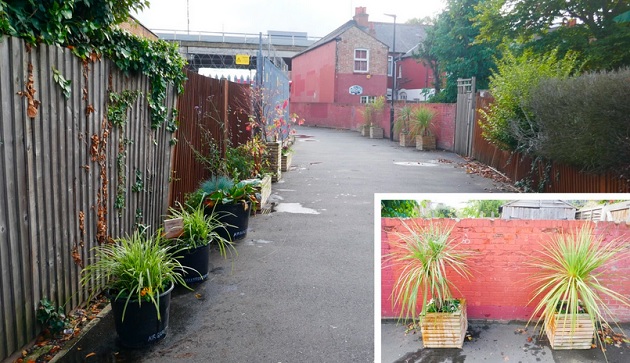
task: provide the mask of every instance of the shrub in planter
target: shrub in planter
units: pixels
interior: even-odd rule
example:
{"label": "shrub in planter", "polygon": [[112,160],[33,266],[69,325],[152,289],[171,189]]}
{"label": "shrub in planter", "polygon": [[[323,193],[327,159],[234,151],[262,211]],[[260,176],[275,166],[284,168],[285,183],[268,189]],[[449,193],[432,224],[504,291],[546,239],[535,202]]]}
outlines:
{"label": "shrub in planter", "polygon": [[213,213],[206,214],[202,203],[194,207],[188,205],[185,207],[178,203],[178,208],[169,208],[170,218],[177,218],[182,220],[182,232],[180,236],[167,242],[169,246],[177,251],[176,256],[183,267],[182,273],[184,282],[188,284],[203,281],[207,279],[209,272],[209,255],[211,245],[216,245],[221,256],[226,257],[227,251],[230,247],[233,249],[231,242],[222,237],[219,233],[221,229],[225,230],[226,226],[219,220],[217,215]]}
{"label": "shrub in planter", "polygon": [[411,122],[410,126],[413,134],[415,134],[415,145],[418,150],[432,150],[436,148],[436,142],[435,137],[431,131],[430,128],[432,121],[435,116],[435,112],[429,108],[423,107],[415,108],[411,113]]}
{"label": "shrub in planter", "polygon": [[451,292],[452,284],[447,275],[448,268],[467,279],[470,275],[465,261],[471,252],[457,249],[457,243],[450,238],[451,228],[438,224],[432,224],[422,227],[413,222],[401,221],[406,231],[396,234],[398,241],[392,244],[392,252],[384,257],[384,262],[400,269],[401,272],[394,284],[392,294],[393,305],[400,307],[400,320],[410,320],[420,325],[423,333],[423,342],[425,347],[452,347],[461,348],[465,335],[467,324],[464,299],[454,299]]}
{"label": "shrub in planter", "polygon": [[249,218],[251,210],[257,206],[257,200],[254,187],[251,183],[245,182],[241,182],[235,183],[232,179],[222,176],[217,176],[201,183],[200,188],[189,197],[188,204],[195,205],[192,203],[204,203],[206,214],[216,213],[219,221],[225,225],[225,228],[219,229],[218,232],[220,236],[231,241],[244,238],[246,236]]}
{"label": "shrub in planter", "polygon": [[601,342],[599,335],[593,333],[596,326],[608,326],[607,318],[614,316],[603,299],[604,296],[630,307],[630,299],[603,285],[602,278],[603,272],[599,268],[610,262],[617,261],[628,257],[627,243],[622,243],[617,239],[604,244],[601,237],[596,237],[592,228],[587,225],[571,233],[555,235],[548,243],[541,245],[542,256],[533,258],[529,265],[540,270],[531,278],[535,288],[532,300],[540,299],[529,322],[539,314],[536,325],[542,322],[553,348],[558,349],[570,349],[575,348],[590,349],[594,334]]}
{"label": "shrub in planter", "polygon": [[161,230],[150,236],[146,230],[135,232],[130,236],[117,239],[113,242],[95,247],[95,260],[82,271],[81,283],[85,285],[105,283],[94,287],[94,292],[104,289],[110,297],[117,331],[121,344],[130,347],[140,347],[158,341],[165,336],[168,327],[170,296],[174,283],[185,284],[181,275],[182,265],[173,257],[178,251],[166,247],[162,240]]}
{"label": "shrub in planter", "polygon": [[415,146],[415,130],[412,129],[412,110],[411,106],[405,105],[398,110],[398,115],[394,124],[394,132],[399,135],[399,144],[404,147],[411,146]]}

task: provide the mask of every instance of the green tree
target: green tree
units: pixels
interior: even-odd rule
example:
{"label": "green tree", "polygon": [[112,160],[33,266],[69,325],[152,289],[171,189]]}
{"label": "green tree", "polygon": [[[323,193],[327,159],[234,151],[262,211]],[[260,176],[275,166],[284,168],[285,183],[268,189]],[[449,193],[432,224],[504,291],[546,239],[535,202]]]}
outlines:
{"label": "green tree", "polygon": [[406,21],[406,24],[419,25],[434,25],[435,21],[434,17],[428,16],[424,16],[426,17],[418,18],[412,18]]}
{"label": "green tree", "polygon": [[477,37],[478,41],[495,43],[499,41],[506,41],[514,45],[518,45],[524,49],[531,49],[538,53],[545,53],[557,48],[561,57],[568,52],[577,52],[585,63],[586,69],[615,69],[630,64],[630,28],[630,23],[616,22],[614,18],[630,10],[630,0],[609,0],[603,1],[581,0],[564,1],[552,0],[486,0],[476,6],[478,14],[475,19],[479,26],[480,32]]}
{"label": "green tree", "polygon": [[439,64],[437,54],[435,54],[437,48],[435,44],[436,38],[436,31],[435,27],[425,27],[426,37],[421,42],[416,50],[414,51],[413,56],[417,61],[423,63],[430,68],[433,75],[433,87],[436,95],[440,93],[442,84],[442,78]]}
{"label": "green tree", "polygon": [[381,217],[386,218],[414,218],[419,216],[419,209],[420,205],[417,201],[413,200],[381,200]]}
{"label": "green tree", "polygon": [[538,146],[532,143],[536,141],[536,136],[539,130],[532,121],[532,112],[527,106],[531,90],[545,78],[566,78],[577,68],[574,54],[568,54],[563,58],[558,57],[555,51],[547,54],[537,55],[530,50],[524,52],[517,56],[508,50],[504,52],[503,57],[497,64],[497,70],[492,74],[490,82],[490,89],[495,100],[489,107],[487,111],[482,110],[482,116],[480,123],[485,138],[499,147],[506,150],[515,150],[529,152]]}
{"label": "green tree", "polygon": [[434,101],[445,102],[456,102],[457,96],[457,79],[476,77],[478,90],[487,88],[491,71],[494,67],[494,58],[496,54],[496,43],[490,41],[482,43],[474,43],[479,33],[478,25],[472,21],[478,13],[475,7],[481,0],[448,0],[446,10],[439,14],[432,32],[428,36],[429,40],[424,43],[421,53],[428,54],[427,63],[436,61],[439,67],[439,74],[445,74],[446,83],[443,91],[434,97]]}
{"label": "green tree", "polygon": [[500,207],[508,201],[502,200],[470,200],[467,204],[461,211],[461,216],[465,218],[471,218],[496,217],[500,217]]}

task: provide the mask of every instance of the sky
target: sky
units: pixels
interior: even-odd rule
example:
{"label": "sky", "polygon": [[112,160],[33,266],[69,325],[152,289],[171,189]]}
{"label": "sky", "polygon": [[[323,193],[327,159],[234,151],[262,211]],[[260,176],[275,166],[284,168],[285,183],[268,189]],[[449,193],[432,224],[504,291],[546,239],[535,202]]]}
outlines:
{"label": "sky", "polygon": [[234,1],[182,0],[150,0],[150,8],[136,15],[136,19],[153,31],[161,29],[186,31],[188,27],[187,15],[189,13],[190,31],[242,33],[266,33],[270,30],[279,31],[307,32],[309,37],[323,37],[353,17],[355,7],[366,7],[370,21],[385,22],[393,22],[393,18],[383,14],[396,14],[396,23],[403,23],[409,19],[436,15],[441,12],[445,5],[445,0],[271,0],[238,0]]}

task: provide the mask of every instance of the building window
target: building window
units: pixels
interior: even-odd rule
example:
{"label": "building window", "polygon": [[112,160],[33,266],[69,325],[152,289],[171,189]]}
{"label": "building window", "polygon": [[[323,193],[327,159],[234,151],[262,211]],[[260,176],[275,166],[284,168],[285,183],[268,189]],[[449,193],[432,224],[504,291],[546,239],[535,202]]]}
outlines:
{"label": "building window", "polygon": [[393,72],[393,56],[388,56],[388,77],[391,77]]}
{"label": "building window", "polygon": [[406,92],[399,92],[399,99],[402,100],[407,100],[407,96]]}
{"label": "building window", "polygon": [[355,49],[354,54],[354,72],[368,73],[369,69],[369,50],[365,49]]}
{"label": "building window", "polygon": [[364,104],[373,103],[374,103],[375,99],[375,96],[361,96],[360,101],[360,103]]}
{"label": "building window", "polygon": [[402,69],[403,71],[402,65],[399,65],[398,67],[397,78],[402,78]]}

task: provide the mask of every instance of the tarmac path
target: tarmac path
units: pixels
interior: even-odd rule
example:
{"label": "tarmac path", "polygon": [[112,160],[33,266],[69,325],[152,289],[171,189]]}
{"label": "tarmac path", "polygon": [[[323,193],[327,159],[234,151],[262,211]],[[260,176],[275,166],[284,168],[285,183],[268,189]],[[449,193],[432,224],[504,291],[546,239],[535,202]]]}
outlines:
{"label": "tarmac path", "polygon": [[[424,152],[402,147],[388,140],[367,139],[352,131],[299,127],[294,147],[293,166],[272,189],[275,211],[250,218],[248,236],[235,244],[239,255],[225,261],[214,252],[210,258],[213,268],[209,280],[194,287],[195,291],[177,290],[172,298],[170,324],[167,336],[155,346],[139,350],[126,350],[117,345],[111,314],[102,319],[76,346],[58,361],[75,362],[273,362],[374,362],[374,193],[465,193],[506,192],[505,185],[467,173],[457,164],[465,161],[453,153],[438,151]],[[88,353],[95,353],[86,361]]]}

